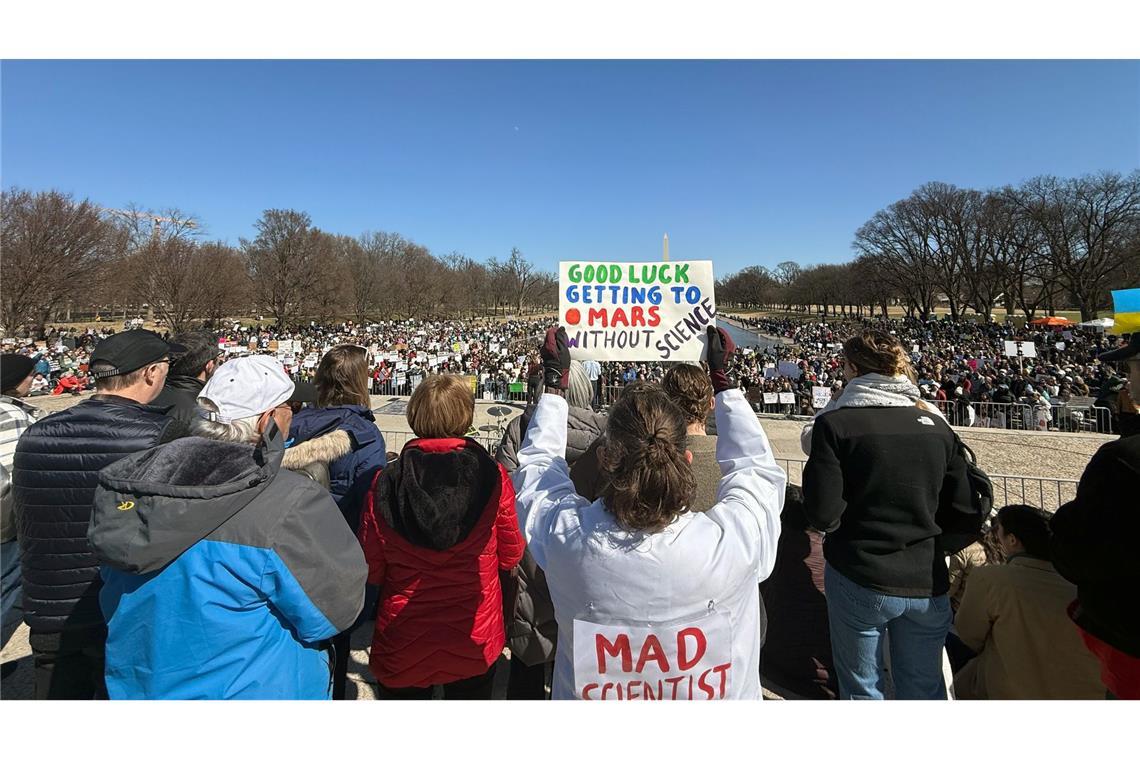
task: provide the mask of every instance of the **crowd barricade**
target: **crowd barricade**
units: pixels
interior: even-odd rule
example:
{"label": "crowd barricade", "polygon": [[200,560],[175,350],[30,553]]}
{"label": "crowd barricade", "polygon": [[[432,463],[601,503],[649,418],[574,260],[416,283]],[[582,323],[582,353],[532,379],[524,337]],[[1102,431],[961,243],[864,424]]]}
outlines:
{"label": "crowd barricade", "polygon": [[1086,403],[1060,403],[1047,406],[1038,406],[1022,403],[970,402],[970,412],[953,400],[934,400],[928,402],[935,404],[951,424],[955,426],[1045,432],[1073,432],[1112,433],[1111,410]]}
{"label": "crowd barricade", "polygon": [[[416,437],[411,431],[382,430],[380,431],[384,438],[386,451],[391,454],[400,454],[406,443]],[[492,456],[496,455],[502,436],[499,434],[491,434],[478,431],[476,435],[467,436],[481,444]]]}
{"label": "crowd barricade", "polygon": [[[482,400],[500,402],[515,402],[528,403],[527,383],[523,382],[489,381],[477,383],[475,393],[476,400]],[[400,380],[391,379],[370,381],[370,394],[374,396],[382,396],[409,397],[422,379],[422,376],[416,375]]]}
{"label": "crowd barricade", "polygon": [[[1026,504],[1053,512],[1061,505],[1075,498],[1078,480],[998,474],[988,474],[994,489],[994,506],[995,510],[1011,504]],[[801,486],[806,460],[777,458],[777,464],[788,474],[788,484]]]}
{"label": "crowd barricade", "polygon": [[[1061,505],[1076,498],[1078,480],[1001,474],[989,474],[994,490],[994,508],[999,509],[1010,504],[1026,504],[1053,512]],[[787,473],[789,485],[802,486],[804,469],[807,459],[776,458],[776,463]],[[407,442],[416,436],[410,431],[381,430],[388,452],[399,454]],[[481,433],[471,436],[488,450],[492,455],[496,454],[502,435]]]}

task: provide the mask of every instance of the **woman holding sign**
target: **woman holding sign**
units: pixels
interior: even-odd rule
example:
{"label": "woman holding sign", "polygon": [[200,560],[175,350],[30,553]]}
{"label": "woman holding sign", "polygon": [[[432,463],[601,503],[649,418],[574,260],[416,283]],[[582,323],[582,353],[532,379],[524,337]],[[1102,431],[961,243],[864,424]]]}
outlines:
{"label": "woman holding sign", "polygon": [[685,415],[658,387],[644,383],[627,390],[610,411],[604,447],[598,453],[610,483],[593,503],[575,493],[565,459],[567,406],[564,397],[571,363],[564,329],[549,329],[542,350],[545,390],[528,429],[514,477],[519,518],[536,563],[545,570],[559,627],[552,698],[686,700],[761,697],[759,674],[759,601],[755,586],[769,575],[774,563],[786,477],[775,461],[766,436],[740,390],[730,389],[724,365],[735,349],[727,333],[708,327],[708,356],[718,433],[717,456],[722,473],[716,505],[704,513],[692,512],[695,484],[685,443]]}

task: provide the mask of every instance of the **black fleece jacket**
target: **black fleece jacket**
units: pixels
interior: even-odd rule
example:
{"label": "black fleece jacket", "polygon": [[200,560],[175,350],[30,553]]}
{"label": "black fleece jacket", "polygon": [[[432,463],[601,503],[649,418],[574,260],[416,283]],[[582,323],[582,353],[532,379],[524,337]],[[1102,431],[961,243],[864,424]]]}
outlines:
{"label": "black fleece jacket", "polygon": [[940,416],[911,406],[841,408],[816,417],[812,434],[811,454],[803,474],[804,509],[812,527],[827,532],[823,554],[831,566],[856,584],[888,595],[917,598],[944,595],[950,588],[938,521],[939,509],[969,512],[970,494],[965,461],[958,453],[953,431]]}

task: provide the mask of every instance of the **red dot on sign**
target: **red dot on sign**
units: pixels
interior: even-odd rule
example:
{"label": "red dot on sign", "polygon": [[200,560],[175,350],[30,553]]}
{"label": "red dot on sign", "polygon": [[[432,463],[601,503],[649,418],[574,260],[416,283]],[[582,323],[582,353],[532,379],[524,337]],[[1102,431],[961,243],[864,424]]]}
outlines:
{"label": "red dot on sign", "polygon": [[565,315],[565,321],[570,325],[577,325],[580,321],[580,314],[579,310],[575,308],[570,308]]}

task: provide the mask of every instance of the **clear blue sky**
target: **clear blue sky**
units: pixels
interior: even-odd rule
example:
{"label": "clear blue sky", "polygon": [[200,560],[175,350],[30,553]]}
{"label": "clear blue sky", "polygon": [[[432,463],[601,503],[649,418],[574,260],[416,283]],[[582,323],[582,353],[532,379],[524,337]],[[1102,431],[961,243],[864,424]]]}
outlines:
{"label": "clear blue sky", "polygon": [[662,232],[669,232],[673,258],[712,258],[718,274],[789,259],[805,263],[847,260],[853,232],[874,212],[931,179],[980,188],[1011,183],[1042,173],[1073,175],[1102,170],[1128,172],[1140,166],[1140,66],[1137,62],[551,61],[426,62],[194,61],[4,61],[1,70],[0,174],[4,187],[57,188],[108,206],[177,207],[202,217],[210,237],[237,244],[265,208],[301,208],[324,230],[355,235],[371,229],[399,232],[441,255],[456,250],[480,260],[506,256],[513,245],[551,272],[560,258],[643,259],[658,256]]}

